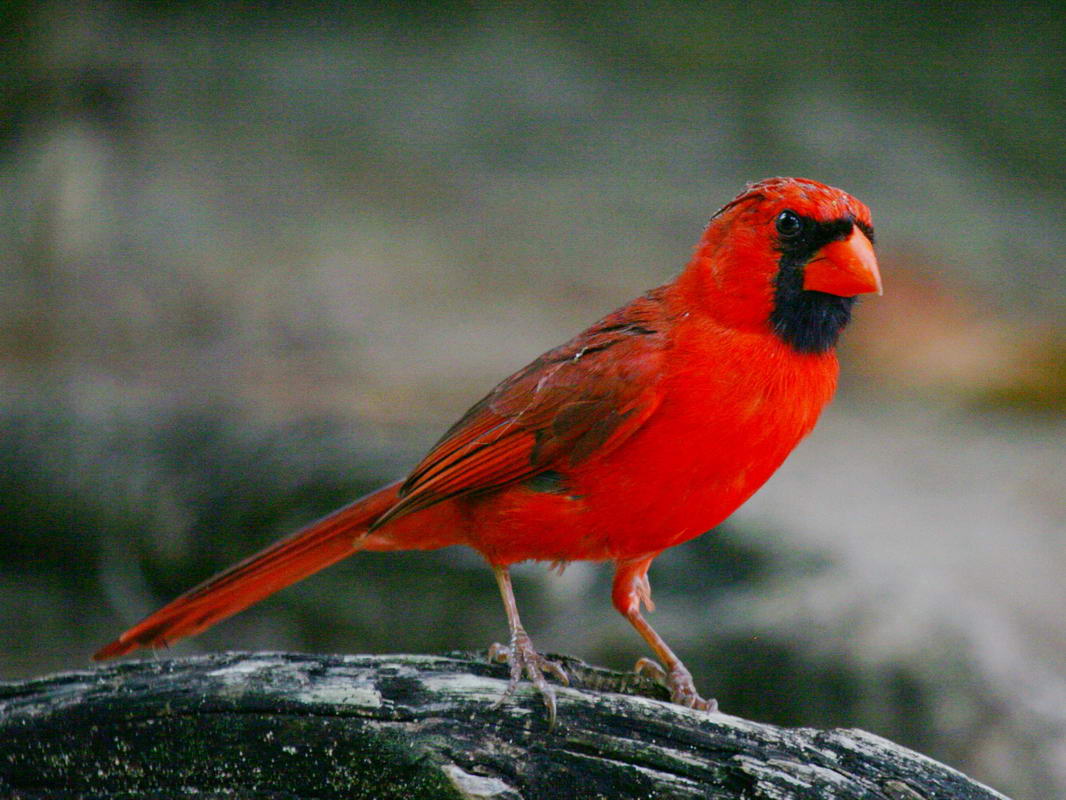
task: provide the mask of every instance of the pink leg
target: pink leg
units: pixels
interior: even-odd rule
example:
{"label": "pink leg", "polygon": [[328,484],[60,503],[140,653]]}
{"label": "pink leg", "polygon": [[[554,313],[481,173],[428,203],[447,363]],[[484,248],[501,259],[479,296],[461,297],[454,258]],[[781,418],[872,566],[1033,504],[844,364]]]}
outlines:
{"label": "pink leg", "polygon": [[544,673],[550,673],[565,685],[569,683],[567,674],[561,666],[537,653],[520,620],[507,567],[492,566],[500,589],[508,619],[510,631],[510,645],[506,646],[495,643],[490,647],[489,654],[490,659],[510,664],[510,678],[507,689],[494,706],[498,706],[512,695],[523,675],[530,680],[540,693],[547,708],[549,717],[549,730],[554,727],[556,719],[556,701],[554,691],[545,679]]}
{"label": "pink leg", "polygon": [[646,574],[654,556],[635,562],[622,562],[617,564],[612,596],[615,607],[624,615],[650,646],[663,665],[642,657],[635,666],[637,674],[647,674],[668,688],[672,701],[684,706],[707,711],[717,711],[717,701],[713,699],[704,699],[697,692],[690,672],[645,619],[639,610],[642,602],[653,611],[650,584]]}

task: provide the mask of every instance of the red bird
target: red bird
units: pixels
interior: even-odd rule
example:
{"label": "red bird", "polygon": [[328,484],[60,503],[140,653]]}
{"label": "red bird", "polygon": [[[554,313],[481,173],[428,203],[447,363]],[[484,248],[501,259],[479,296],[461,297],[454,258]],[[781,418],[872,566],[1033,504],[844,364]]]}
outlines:
{"label": "red bird", "polygon": [[538,654],[521,624],[508,569],[521,560],[614,562],[613,603],[644,638],[664,666],[643,658],[636,666],[665,682],[675,703],[713,711],[717,704],[698,695],[689,671],[644,618],[640,606],[652,607],[648,569],[655,556],[720,524],[768,479],[811,428],[835,391],[838,369],[834,348],[858,294],[881,291],[868,207],[843,191],[810,180],[775,178],[752,184],[713,216],[688,266],[675,280],[645,294],[504,380],[450,429],[406,478],[362,498],[212,578],[152,614],[95,654],[96,660],[118,656],[140,647],[165,645],[191,635],[356,552],[426,549],[462,544],[481,552],[495,573],[509,622],[510,646],[493,645],[492,656],[511,665],[507,698],[524,674],[539,689],[554,722],[555,697],[543,674],[567,681],[562,667]]}

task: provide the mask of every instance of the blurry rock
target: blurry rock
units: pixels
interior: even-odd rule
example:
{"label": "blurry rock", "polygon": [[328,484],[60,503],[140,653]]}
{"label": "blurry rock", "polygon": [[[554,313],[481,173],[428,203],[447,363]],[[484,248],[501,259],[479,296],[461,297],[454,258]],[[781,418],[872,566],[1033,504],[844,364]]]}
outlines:
{"label": "blurry rock", "polygon": [[771,556],[762,579],[718,605],[697,638],[710,629],[740,656],[725,677],[727,684],[746,683],[748,695],[771,697],[811,719],[828,712],[834,724],[853,724],[903,739],[1022,798],[1066,797],[1066,589],[1066,548],[1061,535],[1066,517],[1066,480],[1061,449],[1066,427],[1060,419],[1036,418],[1025,422],[1002,414],[939,412],[893,404],[878,411],[836,407],[770,483],[735,517],[737,547],[758,547]]}

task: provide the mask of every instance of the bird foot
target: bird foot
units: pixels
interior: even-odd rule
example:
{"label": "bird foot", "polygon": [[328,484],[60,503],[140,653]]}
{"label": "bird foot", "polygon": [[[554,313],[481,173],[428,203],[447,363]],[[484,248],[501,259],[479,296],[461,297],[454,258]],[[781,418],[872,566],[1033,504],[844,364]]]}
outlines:
{"label": "bird foot", "polygon": [[555,727],[556,715],[556,702],[554,690],[545,680],[545,673],[551,674],[564,685],[569,685],[569,677],[561,665],[541,655],[534,649],[531,639],[522,629],[513,634],[509,647],[495,642],[489,649],[489,660],[510,664],[510,680],[504,693],[492,707],[497,708],[514,693],[519,682],[524,675],[540,693],[549,714],[549,730]]}
{"label": "bird foot", "polygon": [[704,699],[697,692],[690,672],[680,662],[668,673],[659,663],[647,658],[640,658],[633,669],[639,675],[646,676],[666,687],[669,691],[672,702],[687,707],[710,712],[718,712],[718,702],[714,699]]}

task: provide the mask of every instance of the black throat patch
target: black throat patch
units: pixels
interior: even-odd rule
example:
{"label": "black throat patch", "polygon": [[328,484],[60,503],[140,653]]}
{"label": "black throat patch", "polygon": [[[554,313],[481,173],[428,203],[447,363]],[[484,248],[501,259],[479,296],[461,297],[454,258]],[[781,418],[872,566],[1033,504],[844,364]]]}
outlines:
{"label": "black throat patch", "polygon": [[[849,219],[840,219],[829,222],[819,222],[802,216],[803,226],[801,233],[793,238],[779,237],[778,249],[781,254],[775,281],[774,307],[770,315],[770,322],[775,334],[799,352],[816,354],[826,352],[835,346],[841,332],[849,321],[856,297],[841,297],[833,294],[803,290],[804,268],[816,251],[830,242],[847,239],[856,223]],[[860,225],[869,236],[873,233]]]}

